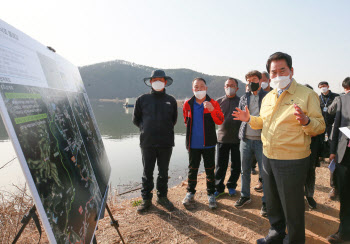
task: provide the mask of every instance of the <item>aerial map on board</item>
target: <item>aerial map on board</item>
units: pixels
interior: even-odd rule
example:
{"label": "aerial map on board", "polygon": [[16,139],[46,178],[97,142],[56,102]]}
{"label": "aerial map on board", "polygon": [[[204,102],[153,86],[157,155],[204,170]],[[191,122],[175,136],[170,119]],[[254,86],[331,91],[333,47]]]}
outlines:
{"label": "aerial map on board", "polygon": [[59,56],[29,37],[0,20],[0,104],[1,114],[17,154],[50,242],[55,243],[91,243],[107,193],[111,169],[97,124],[90,104],[77,68]]}

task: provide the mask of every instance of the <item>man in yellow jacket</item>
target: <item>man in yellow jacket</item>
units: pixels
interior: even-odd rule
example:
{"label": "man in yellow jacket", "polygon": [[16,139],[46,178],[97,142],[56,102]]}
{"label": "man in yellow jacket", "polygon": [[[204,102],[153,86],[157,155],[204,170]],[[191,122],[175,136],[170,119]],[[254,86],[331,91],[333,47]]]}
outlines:
{"label": "man in yellow jacket", "polygon": [[[267,62],[266,67],[271,77],[271,82],[275,89],[267,94],[263,100],[259,117],[251,116],[247,107],[243,110],[238,109],[233,113],[234,119],[249,122],[252,129],[262,129],[261,137],[263,145],[263,170],[262,174],[264,185],[264,191],[266,199],[267,213],[271,227],[267,236],[257,241],[257,243],[305,243],[304,192],[304,186],[309,163],[311,137],[323,133],[325,129],[325,123],[320,108],[318,95],[310,89],[298,83],[292,78],[294,70],[292,66],[292,59],[289,54],[278,52],[271,55]],[[288,230],[288,235],[285,234],[286,226]]]}

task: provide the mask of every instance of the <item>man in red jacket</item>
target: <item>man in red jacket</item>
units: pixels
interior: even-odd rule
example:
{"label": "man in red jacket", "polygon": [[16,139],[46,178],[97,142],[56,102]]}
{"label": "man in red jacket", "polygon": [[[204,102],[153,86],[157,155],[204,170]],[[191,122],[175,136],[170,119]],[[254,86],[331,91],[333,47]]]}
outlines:
{"label": "man in red jacket", "polygon": [[209,209],[215,209],[217,206],[214,194],[215,190],[215,178],[214,174],[215,162],[215,148],[217,141],[215,126],[215,123],[219,125],[223,123],[224,117],[219,104],[206,94],[207,90],[206,81],[202,78],[195,78],[192,83],[193,97],[185,102],[183,108],[184,121],[187,127],[186,134],[186,146],[189,153],[189,168],[187,193],[182,203],[187,206],[194,202],[195,189],[197,182],[197,175],[202,156],[206,173],[207,185],[207,190],[209,205]]}

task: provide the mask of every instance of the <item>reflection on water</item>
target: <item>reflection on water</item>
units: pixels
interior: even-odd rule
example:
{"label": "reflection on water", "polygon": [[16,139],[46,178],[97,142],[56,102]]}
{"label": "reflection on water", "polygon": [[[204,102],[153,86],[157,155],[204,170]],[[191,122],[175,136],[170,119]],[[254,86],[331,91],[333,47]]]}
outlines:
{"label": "reflection on water", "polygon": [[[141,183],[142,167],[141,154],[139,144],[139,129],[131,123],[132,118],[133,108],[125,108],[120,104],[91,102],[100,131],[102,135],[109,160],[112,167],[111,181],[113,186],[122,185],[129,185],[136,182]],[[175,127],[175,144],[169,168],[171,177],[170,184],[178,183],[180,176],[184,177],[186,175],[188,163],[188,155],[185,146],[185,128],[181,109],[179,109],[178,117],[178,121]],[[9,186],[13,183],[16,184],[20,182],[24,183],[24,177],[18,161],[17,160],[0,170],[0,187]],[[16,155],[3,124],[1,120],[0,127],[0,167],[10,160]]]}
{"label": "reflection on water", "polygon": [[[143,170],[142,164],[141,151],[139,145],[139,137],[136,135],[120,140],[116,140],[104,138],[104,142],[112,168],[111,180],[114,185],[130,185],[136,182],[141,183],[141,178]],[[175,135],[175,146],[173,150],[169,168],[171,177],[170,181],[176,183],[180,176],[184,176],[187,171],[188,159],[188,155],[184,145],[185,136],[181,135]],[[157,170],[155,170],[155,175],[157,174]]]}
{"label": "reflection on water", "polygon": [[128,114],[132,114],[133,112],[133,108],[129,107],[124,107],[125,113]]}
{"label": "reflection on water", "polygon": [[[139,130],[132,122],[133,108],[124,108],[121,104],[109,103],[98,103],[96,102],[91,104],[102,136],[107,137],[111,139],[120,139],[134,135],[139,134]],[[183,121],[182,109],[178,109],[178,122],[175,127],[175,134],[185,134],[185,127]]]}

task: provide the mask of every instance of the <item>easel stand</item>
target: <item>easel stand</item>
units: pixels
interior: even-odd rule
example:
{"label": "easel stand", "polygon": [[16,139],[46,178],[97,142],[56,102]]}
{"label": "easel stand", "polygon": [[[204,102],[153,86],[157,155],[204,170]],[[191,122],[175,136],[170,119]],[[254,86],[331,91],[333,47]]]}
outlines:
{"label": "easel stand", "polygon": [[[108,204],[106,204],[106,208],[109,215],[111,219],[111,226],[113,226],[116,230],[117,231],[120,238],[123,244],[125,244],[124,240],[119,230],[119,224],[117,220],[115,220],[109,208]],[[97,243],[96,240],[97,239],[94,239],[95,243]]]}
{"label": "easel stand", "polygon": [[24,215],[24,216],[21,221],[22,225],[21,229],[20,229],[15,238],[12,244],[14,244],[17,242],[26,226],[32,217],[38,230],[40,235],[38,243],[40,243],[42,232],[40,224],[39,219],[36,213],[36,207],[34,204],[33,207],[29,210],[28,214]]}
{"label": "easel stand", "polygon": [[[12,243],[13,244],[14,244],[17,242],[21,235],[23,231],[31,219],[33,218],[33,219],[38,230],[40,235],[38,243],[40,243],[42,232],[40,224],[38,215],[36,213],[36,207],[34,204],[33,207],[29,210],[28,214],[24,215],[24,216],[21,221],[22,225],[21,229],[20,229]],[[110,210],[108,205],[106,203],[106,208],[110,218],[111,218],[111,226],[112,226],[116,229],[121,240],[123,244],[125,244],[124,240],[119,230],[119,224],[117,220],[115,220]],[[96,237],[95,235],[92,243],[97,244]]]}
{"label": "easel stand", "polygon": [[[123,244],[125,244],[125,242],[119,230],[119,224],[117,220],[115,220],[109,207],[107,203],[107,197],[103,205],[105,205],[105,209],[107,209],[108,214],[111,220],[110,225],[115,228]],[[96,235],[94,235],[93,240],[93,244],[97,244]],[[104,218],[104,210],[102,216],[100,216],[100,218]],[[98,225],[96,229],[97,231],[98,227]]]}

